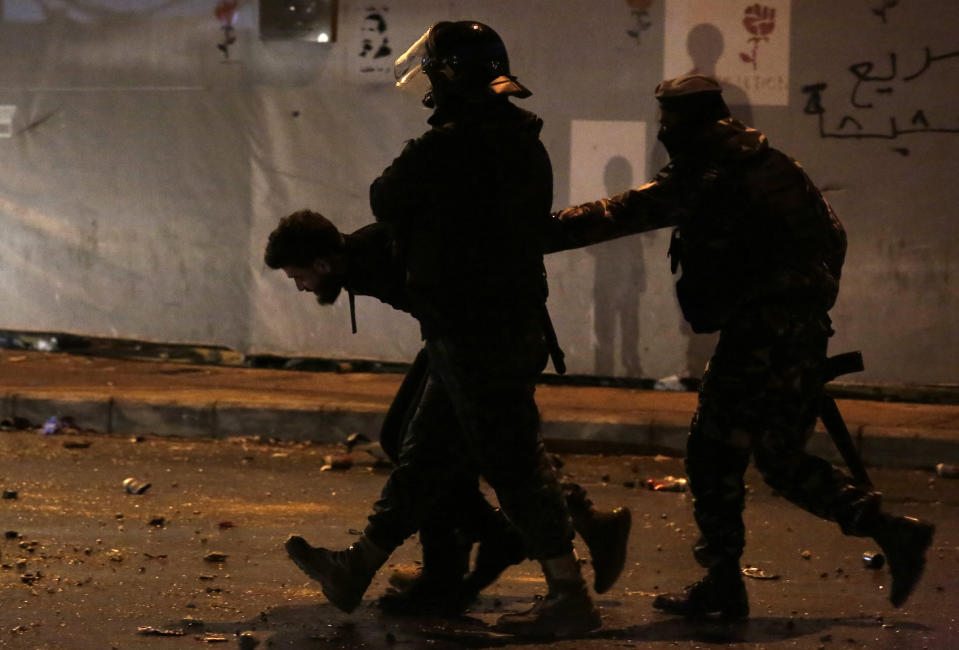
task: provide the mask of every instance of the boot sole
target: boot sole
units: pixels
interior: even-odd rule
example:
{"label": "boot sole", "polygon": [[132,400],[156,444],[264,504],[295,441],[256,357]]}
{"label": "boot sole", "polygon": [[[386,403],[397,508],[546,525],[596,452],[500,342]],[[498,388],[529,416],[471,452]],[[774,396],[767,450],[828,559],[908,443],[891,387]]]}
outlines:
{"label": "boot sole", "polygon": [[600,574],[596,573],[596,561],[594,557],[592,562],[594,570],[594,591],[598,594],[604,593],[611,589],[620,576],[625,564],[627,554],[629,534],[631,529],[631,511],[627,508],[623,508],[623,512],[625,516],[618,520],[615,535],[618,538],[623,538],[622,552],[617,554],[615,561],[611,563],[611,568],[607,571],[602,572],[602,580],[600,580]]}
{"label": "boot sole", "polygon": [[351,613],[362,602],[362,597],[357,600],[343,594],[329,587],[324,579],[325,575],[317,571],[314,566],[301,557],[303,550],[312,548],[301,536],[290,536],[283,545],[289,557],[300,570],[310,578],[321,585],[322,592],[329,602],[345,613]]}
{"label": "boot sole", "polygon": [[709,610],[682,610],[682,608],[673,608],[667,603],[657,603],[658,597],[652,604],[654,609],[668,615],[684,617],[690,619],[705,619],[716,618],[729,621],[746,620],[749,616],[749,610],[748,606],[743,610],[725,610],[721,609]]}
{"label": "boot sole", "polygon": [[921,561],[917,570],[911,580],[907,581],[900,594],[893,590],[890,594],[890,601],[894,607],[901,607],[908,599],[920,581],[925,570],[926,562],[926,552],[931,545],[935,530],[935,526],[931,524],[926,524],[920,532],[921,537],[919,538],[920,544],[919,554]]}

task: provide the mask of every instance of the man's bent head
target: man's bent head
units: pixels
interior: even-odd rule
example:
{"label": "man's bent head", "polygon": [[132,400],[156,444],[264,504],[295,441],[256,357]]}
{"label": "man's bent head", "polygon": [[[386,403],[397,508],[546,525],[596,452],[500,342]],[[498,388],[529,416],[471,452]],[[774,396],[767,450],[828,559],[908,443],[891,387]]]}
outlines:
{"label": "man's bent head", "polygon": [[315,294],[320,304],[333,304],[342,289],[345,278],[344,238],[334,224],[320,214],[307,210],[300,210],[281,219],[279,224],[269,236],[264,258],[266,265],[273,269],[282,269],[300,291],[309,291]]}

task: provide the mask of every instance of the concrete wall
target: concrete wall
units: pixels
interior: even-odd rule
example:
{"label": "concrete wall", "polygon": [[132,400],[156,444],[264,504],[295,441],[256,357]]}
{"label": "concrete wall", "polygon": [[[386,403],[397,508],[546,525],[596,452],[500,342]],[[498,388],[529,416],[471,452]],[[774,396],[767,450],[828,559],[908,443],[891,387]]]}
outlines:
{"label": "concrete wall", "polygon": [[[391,60],[435,20],[473,18],[499,30],[509,48],[513,69],[535,94],[522,104],[545,118],[544,141],[554,159],[556,208],[639,184],[666,160],[655,140],[654,86],[662,77],[697,67],[722,78],[735,113],[764,130],[773,144],[799,159],[836,208],[849,233],[850,247],[835,319],[834,350],[863,349],[870,381],[956,382],[959,353],[955,208],[959,187],[950,179],[959,132],[955,103],[959,77],[959,4],[924,0],[889,4],[876,1],[768,0],[776,16],[750,15],[754,2],[722,0],[382,0],[373,4],[339,0],[334,43],[260,41],[256,2],[241,2],[234,26],[236,41],[222,51],[224,33],[209,1],[186,0],[0,0],[0,106],[15,106],[8,138],[0,137],[0,327],[228,345],[242,351],[409,360],[420,344],[415,322],[370,299],[358,299],[359,334],[351,336],[346,303],[322,311],[261,263],[264,240],[279,216],[308,205],[350,230],[370,221],[366,188],[408,139],[425,129],[426,110],[392,86]],[[665,255],[668,233],[659,232],[550,257],[551,309],[572,372],[651,377],[700,374],[711,338],[692,335],[680,319]],[[748,29],[773,28],[761,38]]]}

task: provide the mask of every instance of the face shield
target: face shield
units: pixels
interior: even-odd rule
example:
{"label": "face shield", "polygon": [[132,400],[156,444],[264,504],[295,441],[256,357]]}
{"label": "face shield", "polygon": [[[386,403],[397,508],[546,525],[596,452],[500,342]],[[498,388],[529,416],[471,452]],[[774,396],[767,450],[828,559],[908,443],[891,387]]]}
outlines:
{"label": "face shield", "polygon": [[400,56],[394,61],[394,76],[396,80],[396,86],[402,90],[418,97],[422,97],[431,90],[431,83],[422,66],[429,56],[428,43],[432,26],[420,37]]}

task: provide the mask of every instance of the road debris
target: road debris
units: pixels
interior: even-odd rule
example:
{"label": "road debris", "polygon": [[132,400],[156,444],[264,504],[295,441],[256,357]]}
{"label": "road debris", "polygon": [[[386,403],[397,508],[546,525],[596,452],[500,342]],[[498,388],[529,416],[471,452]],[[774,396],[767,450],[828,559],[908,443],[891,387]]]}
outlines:
{"label": "road debris", "polygon": [[21,417],[14,417],[10,418],[5,418],[0,421],[0,431],[19,431],[33,429],[35,428],[34,424],[25,418]]}
{"label": "road debris", "polygon": [[161,628],[150,626],[141,626],[137,628],[137,634],[148,636],[166,636],[175,637],[184,636],[185,634],[184,630],[172,628]]}
{"label": "road debris", "polygon": [[252,650],[260,644],[259,638],[253,632],[242,632],[238,638],[238,645],[241,650]]}
{"label": "road debris", "polygon": [[748,565],[742,568],[742,575],[757,580],[775,580],[779,579],[779,575],[767,572],[760,568]]}
{"label": "road debris", "polygon": [[337,456],[329,455],[324,456],[324,465],[320,467],[320,471],[342,470],[349,470],[353,465],[353,459],[350,454]]}
{"label": "road debris", "polygon": [[936,466],[936,472],[939,477],[948,478],[959,478],[959,465],[943,463],[938,463]]}
{"label": "road debris", "polygon": [[140,495],[146,492],[150,488],[152,484],[148,482],[144,482],[132,477],[129,477],[124,480],[122,484],[127,493],[131,494]]}
{"label": "road debris", "polygon": [[875,569],[879,569],[883,567],[885,563],[885,556],[881,553],[865,552],[862,557],[863,565],[868,568]]}
{"label": "road debris", "polygon": [[375,467],[387,467],[392,466],[392,462],[378,441],[373,441],[364,435],[359,433],[354,433],[349,436],[345,442],[345,446],[350,454],[361,452],[368,454],[373,459]]}
{"label": "road debris", "polygon": [[647,479],[644,483],[647,488],[654,491],[671,492],[685,492],[689,486],[686,478],[670,476],[659,478],[653,478]]}

